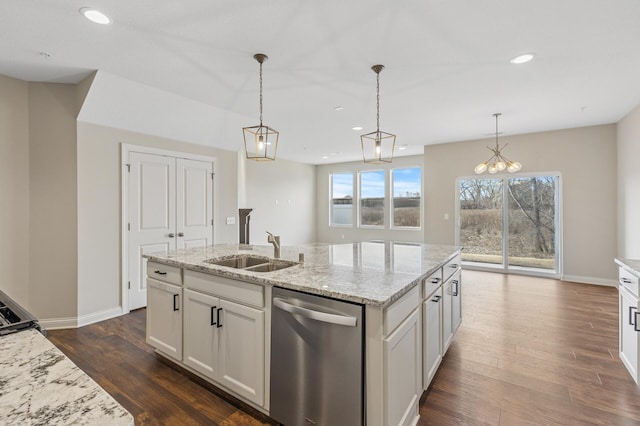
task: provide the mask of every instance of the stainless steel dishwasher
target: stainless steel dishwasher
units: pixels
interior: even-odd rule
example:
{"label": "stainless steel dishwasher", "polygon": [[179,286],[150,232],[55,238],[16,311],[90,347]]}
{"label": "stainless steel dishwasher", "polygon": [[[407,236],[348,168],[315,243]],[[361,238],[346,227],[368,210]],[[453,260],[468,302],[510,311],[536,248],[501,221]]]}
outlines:
{"label": "stainless steel dishwasher", "polygon": [[329,425],[334,426],[343,425],[347,426],[362,425],[364,417],[363,344],[363,306],[355,304],[275,287],[272,293],[271,391],[270,417],[287,426]]}

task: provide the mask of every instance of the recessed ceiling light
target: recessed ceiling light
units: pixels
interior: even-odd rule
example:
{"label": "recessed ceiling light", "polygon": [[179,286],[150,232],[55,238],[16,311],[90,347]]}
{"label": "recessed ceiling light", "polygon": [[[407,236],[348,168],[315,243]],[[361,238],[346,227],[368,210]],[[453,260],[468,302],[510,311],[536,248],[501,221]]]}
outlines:
{"label": "recessed ceiling light", "polygon": [[333,109],[336,111],[340,111],[344,109],[342,106],[337,106]]}
{"label": "recessed ceiling light", "polygon": [[522,64],[530,61],[534,58],[535,54],[536,53],[527,53],[520,55],[513,58],[510,62],[513,64]]}
{"label": "recessed ceiling light", "polygon": [[105,25],[111,23],[111,19],[103,13],[93,8],[83,7],[79,11],[84,17],[95,23]]}
{"label": "recessed ceiling light", "polygon": [[357,131],[359,131],[363,129],[364,128],[360,126],[359,126],[352,127],[352,130]]}
{"label": "recessed ceiling light", "polygon": [[405,150],[407,148],[407,144],[405,144],[401,146],[397,149],[401,150]]}
{"label": "recessed ceiling light", "polygon": [[323,159],[328,159],[329,157],[325,155],[325,156],[320,157]]}

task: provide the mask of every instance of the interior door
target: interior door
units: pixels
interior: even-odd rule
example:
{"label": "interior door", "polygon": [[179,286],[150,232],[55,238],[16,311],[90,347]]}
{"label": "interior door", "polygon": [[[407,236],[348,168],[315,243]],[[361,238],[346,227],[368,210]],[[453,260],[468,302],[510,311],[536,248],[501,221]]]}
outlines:
{"label": "interior door", "polygon": [[212,207],[212,186],[213,164],[209,162],[177,158],[176,163],[176,173],[177,203],[176,207],[177,225],[176,233],[177,237],[177,248],[184,248],[203,247],[212,244],[213,228],[212,222],[213,218]]}
{"label": "interior door", "polygon": [[175,158],[132,151],[129,155],[130,172],[129,181],[129,228],[128,271],[129,288],[128,295],[128,306],[130,311],[147,305],[146,261],[141,254],[176,249],[176,184],[175,171],[176,163]]}

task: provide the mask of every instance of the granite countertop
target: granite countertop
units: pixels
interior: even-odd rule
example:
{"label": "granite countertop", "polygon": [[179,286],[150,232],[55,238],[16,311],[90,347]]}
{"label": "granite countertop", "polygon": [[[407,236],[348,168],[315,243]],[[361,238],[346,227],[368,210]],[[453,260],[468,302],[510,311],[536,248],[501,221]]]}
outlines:
{"label": "granite countertop", "polygon": [[267,245],[222,244],[200,248],[185,249],[142,255],[150,260],[187,269],[260,284],[272,285],[369,305],[385,306],[392,303],[453,257],[460,251],[460,247],[386,241],[372,241],[346,244],[323,244],[319,243],[281,247],[281,259],[298,262],[300,252],[304,255],[304,263],[281,270],[263,273],[231,268],[203,262],[208,259],[244,254],[273,257],[273,246]]}
{"label": "granite countertop", "polygon": [[629,259],[621,258],[616,258],[615,261],[618,265],[625,267],[625,268],[639,277],[640,277],[640,260]]}
{"label": "granite countertop", "polygon": [[38,331],[31,329],[0,337],[0,425],[107,425],[114,426],[134,424],[133,416],[118,403]]}

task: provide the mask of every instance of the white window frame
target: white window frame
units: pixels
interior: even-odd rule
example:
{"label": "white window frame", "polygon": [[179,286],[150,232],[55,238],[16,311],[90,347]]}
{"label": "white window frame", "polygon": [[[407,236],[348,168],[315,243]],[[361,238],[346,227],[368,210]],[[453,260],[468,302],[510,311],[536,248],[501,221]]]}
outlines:
{"label": "white window frame", "polygon": [[[391,168],[389,170],[389,197],[390,201],[389,203],[390,207],[389,212],[389,229],[391,230],[422,231],[424,222],[423,211],[424,200],[423,179],[423,168],[420,166],[401,166],[403,167]],[[402,170],[405,169],[420,169],[420,194],[419,217],[419,227],[411,226],[395,226],[395,207],[394,203],[395,199],[394,194],[394,170]]]}
{"label": "white window frame", "polygon": [[[356,177],[354,176],[354,172],[330,172],[329,175],[329,227],[346,228],[353,228],[355,224],[354,217],[354,213],[357,209],[357,205],[358,200],[356,194]],[[351,224],[337,224],[333,223],[333,175],[348,175],[350,174],[352,178],[352,213]]]}
{"label": "white window frame", "polygon": [[[388,228],[386,226],[388,218],[387,210],[388,202],[388,195],[389,187],[388,182],[389,180],[388,175],[385,169],[367,169],[357,171],[357,222],[358,228],[367,229],[379,229],[383,230]],[[361,186],[362,178],[362,174],[367,173],[375,173],[377,172],[382,172],[384,177],[384,182],[383,221],[383,225],[370,225],[362,224],[362,216],[361,218],[362,210],[361,205],[362,201]]]}

